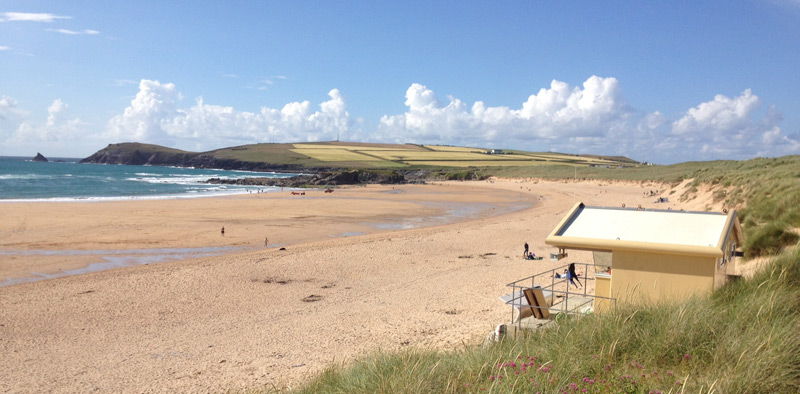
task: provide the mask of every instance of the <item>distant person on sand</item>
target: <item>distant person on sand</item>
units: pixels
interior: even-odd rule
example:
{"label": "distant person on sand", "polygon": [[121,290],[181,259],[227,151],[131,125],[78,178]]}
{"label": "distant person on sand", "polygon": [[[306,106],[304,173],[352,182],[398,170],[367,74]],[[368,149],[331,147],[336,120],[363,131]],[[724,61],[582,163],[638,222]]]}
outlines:
{"label": "distant person on sand", "polygon": [[224,225],[221,229],[221,235],[224,236],[225,234],[225,230]]}
{"label": "distant person on sand", "polygon": [[265,247],[268,247],[268,237],[265,237],[265,239],[264,243]]}
{"label": "distant person on sand", "polygon": [[529,246],[527,242],[525,242],[524,247],[524,254],[522,254],[526,257],[528,257],[529,253]]}

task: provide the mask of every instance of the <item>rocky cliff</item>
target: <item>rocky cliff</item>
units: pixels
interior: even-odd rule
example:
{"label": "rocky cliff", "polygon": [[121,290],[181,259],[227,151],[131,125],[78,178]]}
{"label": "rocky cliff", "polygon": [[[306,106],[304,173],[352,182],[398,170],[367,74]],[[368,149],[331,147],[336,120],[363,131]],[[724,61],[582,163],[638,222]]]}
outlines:
{"label": "rocky cliff", "polygon": [[319,169],[301,167],[296,165],[280,164],[273,163],[244,161],[233,159],[223,159],[215,157],[212,152],[199,153],[177,150],[154,145],[135,143],[121,143],[119,144],[112,144],[88,157],[81,160],[80,163],[143,165],[174,166],[179,167],[209,168],[231,170],[263,171],[298,172],[313,172]]}

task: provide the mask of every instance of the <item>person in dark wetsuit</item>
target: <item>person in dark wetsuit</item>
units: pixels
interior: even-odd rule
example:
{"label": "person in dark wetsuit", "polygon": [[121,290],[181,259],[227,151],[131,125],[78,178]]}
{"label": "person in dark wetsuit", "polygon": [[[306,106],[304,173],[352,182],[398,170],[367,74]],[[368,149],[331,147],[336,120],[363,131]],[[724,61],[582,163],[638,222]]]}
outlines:
{"label": "person in dark wetsuit", "polygon": [[579,276],[576,272],[575,269],[575,265],[574,263],[570,263],[568,270],[567,277],[570,280],[568,281],[577,288],[579,287],[575,282],[576,281],[580,284],[580,288],[582,285],[579,279],[578,280]]}

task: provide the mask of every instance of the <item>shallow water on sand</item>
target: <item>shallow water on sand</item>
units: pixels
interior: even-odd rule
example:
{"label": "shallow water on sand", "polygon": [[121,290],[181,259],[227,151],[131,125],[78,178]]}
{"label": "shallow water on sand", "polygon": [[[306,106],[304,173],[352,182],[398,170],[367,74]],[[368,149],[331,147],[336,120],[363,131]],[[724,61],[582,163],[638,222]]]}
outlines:
{"label": "shallow water on sand", "polygon": [[85,256],[93,261],[101,260],[79,269],[61,271],[57,273],[50,274],[33,272],[31,277],[17,278],[8,278],[0,282],[0,287],[43,280],[102,271],[112,269],[132,266],[166,262],[192,258],[216,256],[243,250],[241,247],[203,247],[199,248],[165,248],[121,250],[0,250],[0,255],[11,256],[32,256],[36,255],[45,256]]}

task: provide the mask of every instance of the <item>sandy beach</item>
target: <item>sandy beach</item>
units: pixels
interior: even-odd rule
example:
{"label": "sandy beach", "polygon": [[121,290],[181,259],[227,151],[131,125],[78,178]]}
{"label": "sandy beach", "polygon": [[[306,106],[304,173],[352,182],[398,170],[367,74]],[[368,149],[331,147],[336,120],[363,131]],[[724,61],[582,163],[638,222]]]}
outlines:
{"label": "sandy beach", "polygon": [[[51,275],[85,268],[103,256],[74,251],[147,254],[152,249],[187,249],[186,256],[175,261],[132,266],[0,287],[0,392],[219,392],[267,386],[294,386],[333,363],[341,363],[377,350],[395,350],[409,347],[449,349],[480,343],[494,326],[510,319],[510,309],[499,301],[507,283],[572,261],[591,263],[590,252],[571,252],[568,261],[528,261],[521,258],[524,241],[540,256],[553,251],[543,240],[577,201],[591,205],[704,210],[712,205],[707,195],[683,203],[664,185],[650,184],[525,180],[496,180],[422,185],[351,187],[325,193],[318,189],[297,197],[285,192],[198,199],[88,203],[0,203],[0,250],[14,250],[15,254],[0,254],[0,281]],[[215,248],[222,256],[194,257],[194,248]],[[658,196],[670,197],[670,203],[654,203]],[[42,254],[42,251],[68,251],[72,254]]]}

